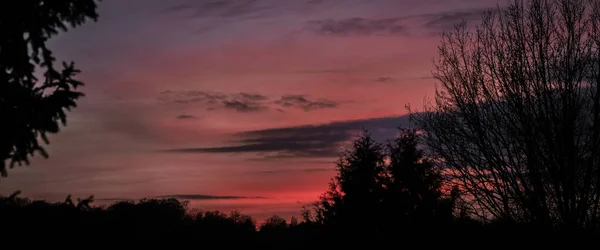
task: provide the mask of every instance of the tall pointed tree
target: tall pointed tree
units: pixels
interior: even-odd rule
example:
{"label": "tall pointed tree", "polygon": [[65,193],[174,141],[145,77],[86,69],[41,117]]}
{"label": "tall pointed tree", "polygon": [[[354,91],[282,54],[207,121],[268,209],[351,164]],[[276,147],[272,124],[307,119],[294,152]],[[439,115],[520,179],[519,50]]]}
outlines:
{"label": "tall pointed tree", "polygon": [[441,176],[432,163],[424,155],[423,151],[419,147],[420,143],[420,139],[416,129],[400,128],[399,133],[395,139],[388,141],[386,149],[386,153],[389,158],[389,162],[386,166],[386,170],[389,175],[385,200],[385,205],[388,216],[394,223],[404,223],[411,224],[414,222],[421,222],[434,219],[439,211],[442,195],[441,188]]}
{"label": "tall pointed tree", "polygon": [[378,221],[380,215],[380,205],[384,191],[382,185],[385,177],[384,168],[384,163],[385,157],[382,145],[374,140],[369,131],[365,130],[362,135],[353,141],[352,148],[344,152],[339,159],[337,163],[337,168],[338,174],[334,177],[330,186],[330,190],[322,196],[321,201],[317,209],[321,217],[327,222],[334,222],[343,224],[346,227],[359,228],[368,230],[372,230]]}

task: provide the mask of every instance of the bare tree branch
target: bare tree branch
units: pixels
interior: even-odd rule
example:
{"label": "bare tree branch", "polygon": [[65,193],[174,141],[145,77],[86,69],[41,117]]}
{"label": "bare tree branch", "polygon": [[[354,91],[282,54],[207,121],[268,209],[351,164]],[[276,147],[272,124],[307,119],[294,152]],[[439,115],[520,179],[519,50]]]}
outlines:
{"label": "bare tree branch", "polygon": [[439,81],[434,104],[426,106],[424,112],[413,113],[413,119],[426,134],[426,142],[434,156],[441,159],[441,164],[454,182],[476,202],[477,216],[496,219],[564,226],[596,227],[598,222],[600,190],[600,97],[598,93],[600,77],[600,4],[596,1],[572,0],[512,0],[508,8],[491,10],[484,14],[482,23],[473,31],[467,29],[466,23],[459,24],[454,31],[442,35],[438,59],[435,63],[434,77]]}

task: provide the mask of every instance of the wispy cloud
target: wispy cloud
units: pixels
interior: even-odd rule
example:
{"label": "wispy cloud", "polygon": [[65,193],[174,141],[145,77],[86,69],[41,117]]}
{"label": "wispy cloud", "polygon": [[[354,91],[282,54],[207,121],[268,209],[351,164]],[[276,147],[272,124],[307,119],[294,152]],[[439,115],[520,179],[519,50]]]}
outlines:
{"label": "wispy cloud", "polygon": [[[224,196],[216,195],[194,194],[175,194],[171,195],[166,195],[147,197],[150,198],[156,198],[160,199],[167,198],[172,198],[184,200],[221,200],[244,199],[264,199],[267,197],[263,197],[233,196]],[[94,199],[100,201],[133,201],[139,199],[129,198],[120,198],[109,197],[105,198],[100,198]]]}
{"label": "wispy cloud", "polygon": [[427,19],[427,22],[422,27],[429,29],[433,31],[441,31],[453,29],[455,25],[461,23],[462,21],[466,21],[469,23],[481,19],[481,17],[489,8],[483,9],[476,9],[465,11],[457,11],[443,12],[432,14],[423,15],[423,17]]}
{"label": "wispy cloud", "polygon": [[189,13],[191,18],[220,18],[231,21],[276,16],[280,14],[277,10],[278,5],[276,5],[269,1],[253,0],[204,0],[200,1],[194,0],[183,3],[174,4],[164,8],[162,12],[165,13],[177,13],[182,12]]}
{"label": "wispy cloud", "polygon": [[184,120],[191,119],[195,119],[196,117],[192,115],[180,115],[175,118],[177,119]]}
{"label": "wispy cloud", "polygon": [[[323,98],[312,99],[307,95],[284,95],[273,101],[270,97],[264,95],[253,93],[242,93],[228,94],[215,92],[215,93],[200,91],[185,91],[181,92],[165,91],[160,94],[159,99],[161,102],[180,104],[196,104],[207,105],[207,110],[214,110],[218,108],[222,108],[232,110],[242,113],[257,112],[269,110],[284,112],[286,108],[299,109],[306,111],[312,111],[330,108],[336,108],[340,105],[338,102]],[[183,116],[179,116],[178,119],[188,119],[194,117]]]}
{"label": "wispy cloud", "polygon": [[333,168],[307,168],[305,169],[284,169],[270,170],[262,171],[250,172],[253,174],[257,174],[266,175],[284,173],[297,173],[302,172],[306,173],[321,172],[328,172],[336,170]]}
{"label": "wispy cloud", "polygon": [[236,95],[242,98],[250,100],[259,101],[267,100],[269,98],[266,96],[258,94],[246,93],[240,93]]}
{"label": "wispy cloud", "polygon": [[400,116],[336,122],[327,124],[277,128],[244,132],[233,135],[239,138],[233,142],[239,145],[233,146],[173,149],[162,151],[173,153],[256,153],[263,157],[263,159],[282,158],[322,158],[338,156],[341,151],[341,146],[350,140],[363,128],[370,130],[376,139],[381,140],[394,136],[397,127],[407,125],[409,118],[408,116]]}
{"label": "wispy cloud", "polygon": [[274,102],[283,107],[287,107],[303,109],[305,111],[310,111],[319,109],[334,108],[338,107],[338,103],[325,99],[312,100],[308,100],[305,95],[286,95],[279,98],[281,99]]}
{"label": "wispy cloud", "polygon": [[217,103],[227,99],[229,96],[221,93],[211,93],[203,91],[192,91],[176,92],[167,90],[160,93],[159,100],[164,102],[183,103],[194,103],[198,102],[205,103]]}
{"label": "wispy cloud", "polygon": [[457,24],[464,20],[470,23],[481,19],[482,14],[491,8],[475,8],[475,9],[444,11],[436,13],[428,13],[409,16],[401,16],[376,19],[378,18],[357,17],[341,19],[333,19],[311,20],[306,22],[305,29],[317,35],[330,36],[350,37],[357,36],[409,36],[415,34],[420,34],[424,31],[426,35],[437,34],[443,31],[451,29]]}
{"label": "wispy cloud", "polygon": [[302,74],[330,74],[345,73],[349,73],[354,72],[357,70],[355,69],[348,69],[344,68],[342,69],[322,69],[304,70],[298,71],[295,73]]}
{"label": "wispy cloud", "polygon": [[405,34],[406,27],[399,22],[401,20],[395,18],[385,19],[372,19],[358,17],[352,18],[338,20],[330,19],[309,21],[306,26],[307,29],[317,34],[322,35],[345,36],[360,36],[383,35],[398,35]]}
{"label": "wispy cloud", "polygon": [[240,20],[246,19],[272,17],[283,15],[285,14],[308,13],[321,10],[329,10],[349,0],[296,0],[292,1],[270,0],[189,0],[187,1],[178,1],[163,8],[162,13],[185,12],[191,13],[191,17],[198,18],[214,17],[225,18],[232,18]]}
{"label": "wispy cloud", "polygon": [[256,112],[260,111],[265,110],[269,107],[265,106],[264,106],[259,103],[255,101],[247,100],[224,100],[223,103],[223,107],[227,109],[232,109],[237,111],[238,112],[246,113],[247,112]]}
{"label": "wispy cloud", "polygon": [[267,197],[258,197],[236,196],[218,196],[214,195],[194,194],[174,194],[172,195],[153,196],[155,197],[153,198],[172,198],[186,200],[215,200],[236,199],[263,199]]}
{"label": "wispy cloud", "polygon": [[392,77],[386,76],[380,76],[375,79],[376,82],[388,82],[395,81],[396,79]]}

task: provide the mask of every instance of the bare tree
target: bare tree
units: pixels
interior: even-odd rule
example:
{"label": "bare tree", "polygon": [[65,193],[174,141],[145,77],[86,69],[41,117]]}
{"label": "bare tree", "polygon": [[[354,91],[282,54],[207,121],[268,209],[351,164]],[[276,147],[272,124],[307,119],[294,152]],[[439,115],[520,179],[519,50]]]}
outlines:
{"label": "bare tree", "polygon": [[424,131],[427,145],[453,183],[472,198],[474,213],[484,219],[497,219],[565,227],[596,227],[599,220],[600,178],[600,48],[600,1],[568,0],[514,0],[505,8],[492,9],[483,15],[482,23],[471,31],[464,22],[456,27],[454,31],[443,33],[433,74],[440,85],[436,86],[436,99],[421,112],[411,111],[415,123]]}

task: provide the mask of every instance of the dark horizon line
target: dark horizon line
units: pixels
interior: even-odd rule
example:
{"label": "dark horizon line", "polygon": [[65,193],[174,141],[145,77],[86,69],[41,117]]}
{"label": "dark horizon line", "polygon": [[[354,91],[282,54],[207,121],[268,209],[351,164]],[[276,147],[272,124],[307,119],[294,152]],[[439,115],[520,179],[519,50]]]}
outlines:
{"label": "dark horizon line", "polygon": [[259,196],[222,196],[214,195],[182,194],[175,194],[171,195],[151,196],[153,198],[174,198],[179,199],[200,200],[206,200],[225,199],[267,199],[267,197]]}
{"label": "dark horizon line", "polygon": [[118,201],[139,200],[149,198],[160,198],[158,199],[172,198],[184,200],[217,200],[221,199],[225,200],[230,199],[267,199],[267,197],[259,196],[228,196],[210,195],[188,194],[174,194],[170,195],[165,195],[151,196],[139,198],[98,198],[94,200],[101,201]]}

